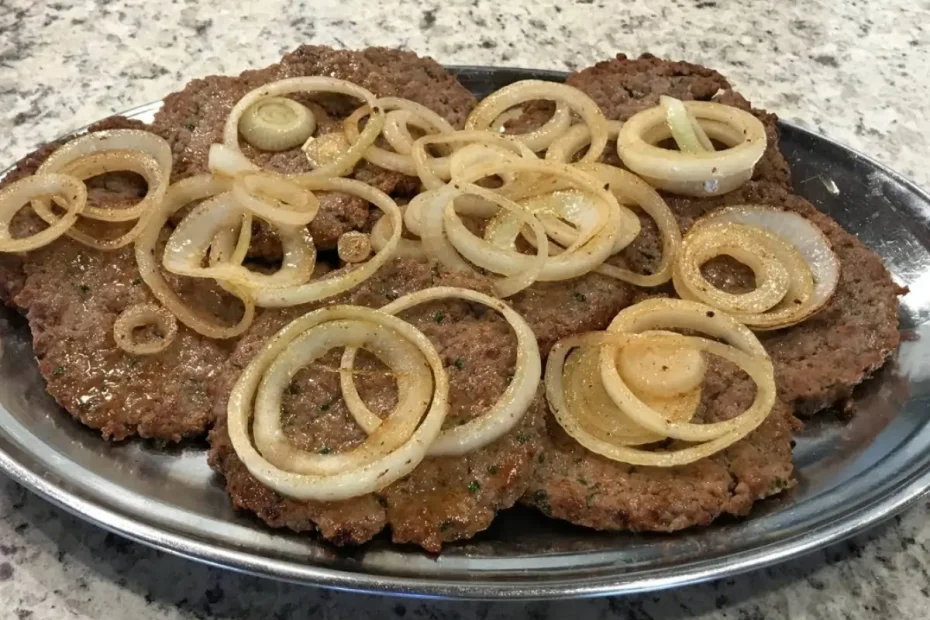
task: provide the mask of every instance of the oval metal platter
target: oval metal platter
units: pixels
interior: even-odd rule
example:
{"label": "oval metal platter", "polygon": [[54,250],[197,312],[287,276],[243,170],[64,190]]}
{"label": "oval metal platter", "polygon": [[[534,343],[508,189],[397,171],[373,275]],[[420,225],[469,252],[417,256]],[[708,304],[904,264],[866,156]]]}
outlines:
{"label": "oval metal platter", "polygon": [[[811,421],[797,439],[794,455],[799,486],[787,495],[759,504],[748,519],[724,521],[673,535],[602,534],[562,524],[518,507],[501,515],[489,531],[433,557],[412,547],[394,546],[384,536],[356,550],[338,550],[312,538],[268,529],[255,520],[234,512],[218,478],[208,469],[203,442],[164,450],[142,441],[108,444],[64,413],[46,392],[36,366],[26,323],[11,309],[0,313],[0,470],[43,497],[93,523],[140,542],[199,561],[268,577],[345,590],[474,599],[571,597],[640,592],[708,580],[776,563],[850,536],[904,509],[930,488],[930,340],[924,340],[930,308],[930,196],[880,164],[822,137],[783,123],[781,146],[792,167],[796,190],[883,256],[898,282],[911,288],[902,301],[901,324],[906,336],[897,357],[858,391],[858,413],[848,421],[826,414]],[[529,78],[563,80],[562,73],[490,68],[454,67],[463,83],[480,96],[513,81]],[[128,111],[125,115],[149,122],[161,104],[152,104]]]}

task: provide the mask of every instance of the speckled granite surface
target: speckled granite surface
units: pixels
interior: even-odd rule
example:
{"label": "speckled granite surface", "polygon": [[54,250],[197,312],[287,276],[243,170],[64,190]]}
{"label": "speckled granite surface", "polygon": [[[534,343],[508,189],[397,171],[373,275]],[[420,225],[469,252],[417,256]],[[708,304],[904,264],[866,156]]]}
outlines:
{"label": "speckled granite surface", "polygon": [[[410,48],[448,63],[509,65],[561,69],[578,68],[620,52],[649,52],[707,64],[724,72],[745,95],[787,119],[815,129],[872,155],[927,188],[930,180],[930,2],[906,0],[825,2],[686,0],[617,3],[604,0],[489,2],[485,0],[363,3],[352,0],[264,0],[258,3],[143,2],[139,0],[60,2],[2,0],[0,10],[0,161],[10,163],[39,143],[111,113],[159,98],[194,77],[264,65],[298,44],[308,42],[353,47],[379,44]],[[136,618],[433,618],[576,617],[619,618],[930,618],[930,504],[924,503],[866,535],[811,556],[747,576],[668,593],[620,599],[544,604],[445,604],[328,593],[239,576],[154,552],[85,525],[0,477],[0,618]]]}

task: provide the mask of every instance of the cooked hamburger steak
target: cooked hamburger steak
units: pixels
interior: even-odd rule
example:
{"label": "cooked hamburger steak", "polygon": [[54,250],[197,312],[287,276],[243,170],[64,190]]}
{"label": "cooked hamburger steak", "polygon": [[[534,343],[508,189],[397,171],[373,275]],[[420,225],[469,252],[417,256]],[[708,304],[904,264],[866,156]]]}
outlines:
{"label": "cooked hamburger steak", "polygon": [[[272,81],[303,76],[326,76],[350,81],[363,87],[380,97],[402,97],[424,105],[446,118],[453,126],[460,127],[475,103],[475,97],[440,65],[431,59],[418,57],[415,53],[385,48],[370,48],[360,51],[337,50],[321,46],[302,46],[284,57],[280,62],[263,69],[246,71],[237,77],[215,76],[194,80],[182,90],[167,96],[154,121],[154,130],[168,139],[175,153],[174,178],[178,179],[207,171],[207,158],[210,145],[223,141],[223,127],[234,104],[249,91]],[[315,242],[321,248],[333,249],[342,232],[363,228],[368,214],[368,205],[360,199],[339,194],[322,194],[320,215],[309,225]],[[309,104],[317,113],[321,134],[341,130],[341,122],[358,104],[347,98],[332,97],[316,100],[303,96],[294,96],[296,100]],[[310,166],[300,148],[274,153],[260,151],[244,144],[244,153],[255,162],[283,173],[310,171]],[[415,180],[398,173],[384,170],[366,162],[355,171],[354,177],[389,193],[397,191],[408,193],[417,191]]]}
{"label": "cooked hamburger steak", "polygon": [[[234,507],[278,528],[315,533],[338,545],[359,545],[390,528],[392,539],[438,553],[444,543],[471,538],[519,500],[554,518],[601,530],[672,531],[749,513],[754,503],[792,487],[792,437],[801,417],[838,405],[849,410],[853,389],[881,366],[898,347],[898,288],[876,254],[805,200],[791,193],[789,166],[779,150],[776,116],[754,108],[718,72],[690,63],[621,55],[571,75],[566,86],[531,81],[479,103],[453,76],[431,59],[383,47],[351,52],[304,45],[265,69],[195,80],[167,98],[152,127],[113,116],[90,130],[144,129],[162,137],[142,158],[173,160],[165,220],[138,218],[152,235],[114,251],[102,252],[63,235],[23,250],[39,231],[65,223],[98,236],[123,232],[131,225],[89,207],[130,208],[152,190],[124,162],[86,181],[87,199],[77,208],[82,189],[45,191],[56,175],[37,169],[64,141],[45,146],[20,162],[1,187],[38,187],[23,202],[57,195],[59,222],[37,207],[21,209],[0,235],[0,300],[26,314],[47,389],[76,419],[114,441],[134,436],[174,442],[210,431],[209,465],[222,476]],[[361,104],[343,95],[289,94],[314,126],[278,151],[256,149],[240,122],[241,153],[264,170],[247,172],[228,166],[210,176],[208,152],[218,142],[238,159],[223,131],[232,109],[246,94],[269,83],[314,76],[345,80],[399,106],[369,117],[385,124],[375,145],[398,159],[378,161],[406,174],[368,163],[373,151],[349,148],[349,135],[330,157],[350,159],[345,179],[326,177],[325,192],[306,189],[311,164],[300,146],[309,137],[349,133],[343,121]],[[379,431],[355,421],[341,393],[341,345],[318,358],[311,354],[336,342],[375,343],[377,333],[409,371],[395,371],[366,350],[357,354],[354,381],[366,406],[383,420],[406,394],[444,414],[443,430],[455,429],[487,413],[499,399],[519,403],[489,432],[465,426],[474,441],[454,456],[428,456],[438,435],[426,435],[428,413],[403,441],[375,446]],[[164,333],[157,321],[135,327],[131,337],[171,344],[152,354],[117,342],[113,325],[125,310],[157,299],[138,267],[151,252],[170,284],[196,312],[234,325],[243,311],[230,293],[259,309],[245,333],[222,341],[159,293],[161,307],[178,326]],[[787,217],[818,240],[822,263],[801,251],[802,242],[759,224],[725,222],[706,234],[710,251],[690,271],[704,293],[716,288],[718,304],[680,287],[688,241],[712,224],[698,220],[722,207],[745,204],[782,223]],[[511,319],[476,301],[442,298],[397,313],[402,323],[371,310],[432,287],[451,287],[506,299],[483,299]],[[581,135],[598,148],[573,160],[499,134],[525,134],[545,125],[557,139]],[[330,331],[281,332],[316,309],[354,305]],[[564,363],[567,347],[612,347],[618,352],[613,368]],[[267,416],[277,416],[291,459],[259,446]],[[424,106],[461,130],[443,145],[424,146],[421,135],[450,132]],[[766,332],[746,316],[784,310],[791,317]],[[381,216],[404,230],[404,247],[374,233]],[[629,312],[659,313],[673,325],[621,324]],[[333,249],[349,230],[363,249],[357,257]],[[556,360],[538,385],[534,334],[542,356]],[[359,466],[339,459],[368,438],[373,433]],[[518,237],[533,229],[539,255]],[[725,309],[728,298],[762,310]],[[354,282],[324,295],[319,288],[347,280]],[[520,353],[511,325],[524,325]],[[421,368],[433,369],[427,398]],[[659,408],[646,411],[628,393]],[[682,320],[688,336],[669,333]],[[621,136],[600,150],[611,130]],[[277,403],[263,389],[283,391]]]}
{"label": "cooked hamburger steak", "polygon": [[[518,427],[489,446],[460,457],[428,458],[409,476],[375,494],[338,502],[302,502],[288,499],[256,482],[232,450],[224,421],[211,434],[210,464],[224,477],[235,507],[252,512],[274,527],[319,531],[321,536],[338,544],[362,543],[390,525],[394,541],[419,545],[434,552],[445,542],[468,538],[489,526],[497,511],[511,507],[526,489],[541,436],[543,403],[540,398]],[[445,426],[455,426],[486,412],[505,390],[514,363],[516,342],[507,323],[490,309],[457,301],[427,303],[400,314],[419,329],[436,345],[450,375],[450,412]],[[339,355],[330,354],[318,364],[300,372],[287,392],[285,426],[290,441],[309,452],[340,452],[356,445],[366,436],[351,417],[340,395],[338,375]],[[445,273],[437,264],[399,258],[338,302],[377,307],[405,294],[434,286],[452,286],[488,291],[491,286],[482,276]],[[219,420],[224,419],[229,389],[259,347],[281,327],[309,309],[268,311],[258,320],[230,358],[214,396]],[[397,401],[394,380],[384,367],[368,358],[368,363],[356,365],[360,394],[376,414],[390,413]]]}

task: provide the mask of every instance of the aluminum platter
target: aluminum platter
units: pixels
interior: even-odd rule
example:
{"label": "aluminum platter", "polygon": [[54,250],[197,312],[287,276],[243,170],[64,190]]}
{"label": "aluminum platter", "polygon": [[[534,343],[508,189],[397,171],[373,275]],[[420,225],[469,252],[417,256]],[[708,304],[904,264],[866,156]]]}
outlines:
{"label": "aluminum platter", "polygon": [[[220,483],[206,465],[206,446],[197,442],[163,452],[139,440],[110,445],[63,413],[45,391],[37,369],[25,323],[13,310],[0,310],[0,469],[29,489],[85,519],[114,532],[165,551],[228,568],[289,581],[348,590],[457,598],[559,598],[639,592],[708,580],[779,562],[840,540],[895,514],[919,498],[930,486],[930,340],[921,339],[930,309],[930,196],[878,163],[820,136],[783,123],[781,147],[791,164],[796,190],[881,254],[898,281],[912,290],[902,301],[901,324],[907,336],[895,360],[859,390],[859,413],[847,422],[826,414],[812,421],[798,438],[794,456],[799,486],[786,496],[759,504],[747,520],[731,520],[673,535],[604,535],[548,520],[528,510],[515,509],[500,516],[491,529],[468,543],[451,546],[435,557],[381,538],[357,550],[340,551],[312,538],[268,530],[256,520],[234,513]],[[561,81],[565,74],[509,69],[458,67],[459,79],[480,96],[510,82],[531,77]],[[130,117],[151,122],[159,102],[125,112]]]}

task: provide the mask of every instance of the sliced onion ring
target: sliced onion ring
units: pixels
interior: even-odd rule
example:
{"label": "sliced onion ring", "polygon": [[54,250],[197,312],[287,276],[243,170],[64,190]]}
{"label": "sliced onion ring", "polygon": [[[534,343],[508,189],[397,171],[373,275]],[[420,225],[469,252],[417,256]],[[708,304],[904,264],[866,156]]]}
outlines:
{"label": "sliced onion ring", "polygon": [[162,204],[135,242],[135,256],[140,275],[158,301],[162,304],[185,325],[200,334],[212,338],[222,339],[235,337],[244,333],[254,318],[255,306],[254,301],[242,291],[233,288],[231,292],[242,301],[244,308],[243,315],[237,324],[232,326],[221,325],[190,308],[170,287],[162,274],[156,254],[160,233],[171,216],[190,203],[217,195],[231,188],[231,179],[209,175],[198,175],[174,183],[169,189]]}
{"label": "sliced onion ring", "polygon": [[[579,151],[591,145],[591,132],[587,125],[579,124],[573,126],[546,148],[545,160],[566,163],[571,163]],[[619,121],[607,121],[607,132],[608,140],[616,140],[623,123]]]}
{"label": "sliced onion ring", "polygon": [[[392,235],[391,219],[381,216],[373,226],[369,237],[372,249],[376,252],[381,251],[386,246]],[[420,241],[404,238],[400,238],[394,254],[397,257],[406,257],[418,259],[426,258],[426,254]],[[406,211],[407,205],[400,207],[402,217],[406,217]]]}
{"label": "sliced onion ring", "polygon": [[[448,378],[439,355],[426,337],[408,323],[380,311],[350,306],[330,306],[310,313],[289,324],[272,337],[241,374],[231,392],[227,409],[229,436],[236,454],[252,475],[262,483],[289,497],[301,500],[334,501],[360,496],[384,487],[413,471],[426,455],[429,447],[439,434],[448,410]],[[359,461],[366,464],[327,475],[297,473],[280,468],[270,462],[252,445],[250,429],[254,399],[260,383],[270,394],[282,392],[286,385],[276,381],[290,381],[287,372],[270,378],[269,369],[282,352],[304,334],[314,334],[313,329],[331,321],[356,321],[373,323],[394,331],[415,346],[432,371],[434,385],[431,404],[419,426],[406,441],[387,454],[370,459],[363,454]],[[364,345],[364,335],[351,328],[342,333],[343,342],[350,342],[350,337],[357,336],[355,346]],[[269,434],[270,438],[284,440],[283,430],[279,436],[270,420]],[[317,342],[309,336],[300,343],[304,347],[317,347]],[[317,455],[323,457],[339,455]]]}
{"label": "sliced onion ring", "polygon": [[[482,304],[502,314],[513,329],[517,339],[516,348],[517,355],[513,376],[505,392],[486,413],[462,425],[442,431],[429,449],[428,456],[460,456],[489,445],[510,431],[518,424],[534,399],[541,372],[541,359],[535,335],[524,319],[504,303],[499,300],[468,289],[449,287],[436,287],[415,292],[402,297],[383,307],[381,311],[393,315],[423,303],[450,298],[459,299]],[[346,347],[340,367],[343,398],[356,421],[370,435],[382,425],[381,419],[367,408],[357,391],[352,372],[357,349]]]}
{"label": "sliced onion ring", "polygon": [[247,209],[256,216],[266,221],[285,226],[306,226],[317,216],[321,204],[313,194],[300,186],[279,175],[265,172],[239,174],[233,185],[232,194],[242,207]]}
{"label": "sliced onion ring", "polygon": [[696,117],[709,137],[726,144],[729,148],[720,151],[689,153],[662,148],[655,145],[672,135],[666,120],[666,112],[661,105],[637,113],[624,124],[618,135],[617,148],[619,157],[627,167],[654,186],[675,193],[697,196],[718,195],[734,190],[751,178],[754,167],[765,151],[767,141],[764,126],[755,116],[740,109],[712,102],[688,101],[683,106]]}
{"label": "sliced onion ring", "polygon": [[451,160],[450,156],[438,157],[432,157],[428,152],[426,147],[436,145],[458,145],[458,149],[467,144],[481,144],[513,153],[523,158],[536,159],[535,153],[521,143],[507,136],[498,135],[487,131],[467,130],[443,134],[434,134],[421,137],[414,143],[411,153],[416,169],[416,173],[427,190],[439,189],[451,178]]}
{"label": "sliced onion ring", "polygon": [[[532,131],[522,134],[509,134],[535,152],[546,150],[553,142],[565,134],[571,125],[571,108],[563,102],[557,101],[553,115],[543,125]],[[525,112],[518,108],[511,108],[498,116],[490,125],[488,129],[496,133],[506,133],[505,124],[521,117]]]}
{"label": "sliced onion ring", "polygon": [[[770,361],[766,358],[747,354],[737,348],[707,339],[660,332],[647,332],[639,334],[609,333],[593,333],[570,337],[558,342],[551,350],[547,362],[545,379],[549,404],[557,421],[569,435],[589,450],[610,459],[638,466],[669,467],[679,466],[694,462],[719,452],[749,434],[765,420],[775,402],[774,374]],[[603,347],[610,352],[640,338],[665,339],[670,346],[682,346],[702,350],[724,358],[738,366],[757,383],[756,399],[747,411],[731,421],[729,431],[703,443],[680,449],[664,451],[652,451],[632,448],[582,424],[566,400],[563,376],[566,355],[575,347]],[[707,426],[712,425],[692,425],[686,422],[670,422],[658,414],[668,427]],[[641,423],[622,405],[621,410],[637,423]],[[605,386],[609,391],[611,384],[606,382]]]}
{"label": "sliced onion ring", "polygon": [[[598,161],[608,141],[607,122],[597,103],[581,91],[565,84],[535,80],[524,80],[509,85],[502,88],[483,99],[470,114],[466,122],[466,129],[487,130],[499,115],[509,109],[533,100],[546,99],[565,104],[580,116],[588,127],[593,138],[591,146],[581,161]],[[554,131],[546,135],[546,139],[534,143],[532,150],[543,150],[560,135]],[[515,136],[516,140],[521,140],[521,136]]]}
{"label": "sliced onion ring", "polygon": [[603,182],[608,183],[608,189],[620,202],[627,204],[632,203],[639,207],[654,220],[662,238],[662,257],[654,272],[648,275],[634,272],[628,269],[608,264],[601,265],[596,272],[642,287],[654,287],[668,282],[672,277],[673,266],[682,241],[681,233],[675,216],[660,195],[647,184],[634,175],[615,167],[603,164],[576,164],[576,167]]}
{"label": "sliced onion ring", "polygon": [[[160,353],[169,347],[177,336],[178,330],[177,322],[174,315],[160,305],[151,303],[144,303],[131,306],[122,312],[114,322],[113,331],[114,339],[118,347],[127,352],[134,355],[150,355]],[[160,337],[150,342],[137,342],[133,330],[153,324],[160,332]]]}
{"label": "sliced onion ring", "polygon": [[[65,234],[75,223],[86,206],[87,198],[86,185],[79,179],[68,175],[49,173],[22,178],[0,190],[0,252],[23,252],[43,247]],[[24,238],[13,238],[10,229],[11,223],[16,214],[32,200],[46,197],[54,197],[63,201],[67,212],[42,231]]]}
{"label": "sliced onion ring", "polygon": [[[818,226],[798,213],[764,205],[740,205],[717,210],[699,219],[691,229],[699,233],[704,227],[731,223],[760,229],[791,245],[803,260],[813,282],[813,290],[809,296],[798,290],[789,291],[779,307],[756,316],[752,314],[733,314],[737,319],[757,330],[784,328],[802,322],[824,308],[831,300],[839,284],[841,266],[829,240]],[[801,267],[793,260],[789,267],[797,277]],[[802,300],[801,304],[794,303],[794,299]]]}
{"label": "sliced onion ring", "polygon": [[[620,376],[616,362],[617,346],[608,346],[601,350],[601,375],[605,388],[619,408],[637,424],[657,434],[686,441],[710,441],[725,436],[742,427],[746,419],[754,419],[763,408],[762,418],[772,409],[775,397],[773,368],[770,358],[754,334],[743,325],[722,312],[714,312],[709,306],[689,301],[673,299],[651,299],[630,306],[617,315],[608,328],[612,334],[634,334],[657,329],[677,329],[698,331],[725,341],[726,345],[699,338],[681,342],[697,349],[718,355],[736,363],[757,382],[757,392],[753,405],[742,414],[726,421],[706,424],[670,423],[660,414],[649,408],[633,393]],[[746,368],[746,359],[759,360],[749,363],[752,372]],[[674,345],[677,340],[661,336]]]}

